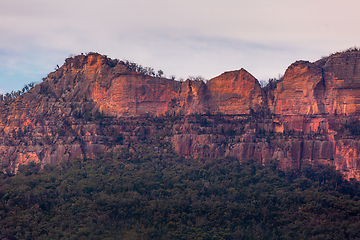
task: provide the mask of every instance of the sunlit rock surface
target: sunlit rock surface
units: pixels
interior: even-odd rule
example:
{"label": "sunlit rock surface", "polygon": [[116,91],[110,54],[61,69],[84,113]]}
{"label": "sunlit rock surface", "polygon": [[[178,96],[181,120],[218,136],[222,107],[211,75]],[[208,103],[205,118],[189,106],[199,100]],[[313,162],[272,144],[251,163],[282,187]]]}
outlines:
{"label": "sunlit rock surface", "polygon": [[[335,166],[348,178],[360,179],[360,141],[358,137],[344,133],[343,125],[360,118],[360,52],[352,51],[332,55],[316,62],[298,61],[290,65],[284,75],[274,88],[269,90],[262,89],[256,78],[243,69],[227,72],[206,82],[187,80],[182,82],[160,77],[150,76],[130,70],[124,63],[96,53],[81,55],[66,60],[63,66],[48,75],[43,81],[28,92],[10,101],[0,103],[0,159],[3,172],[16,172],[20,164],[25,164],[31,161],[44,165],[50,163],[56,164],[62,161],[70,161],[76,158],[94,158],[96,154],[126,148],[131,151],[148,138],[157,137],[164,143],[170,143],[175,151],[185,157],[214,157],[233,156],[241,160],[253,158],[265,164],[272,159],[279,159],[281,169],[299,168],[303,164],[329,164]],[[178,117],[179,124],[164,123],[159,120],[163,116]],[[149,119],[147,124],[137,125],[139,119]],[[160,130],[165,137],[158,137]],[[104,116],[112,121],[103,121]],[[217,120],[221,116],[225,116],[223,120]],[[194,121],[200,114],[202,118]],[[156,123],[150,124],[153,118]]]}

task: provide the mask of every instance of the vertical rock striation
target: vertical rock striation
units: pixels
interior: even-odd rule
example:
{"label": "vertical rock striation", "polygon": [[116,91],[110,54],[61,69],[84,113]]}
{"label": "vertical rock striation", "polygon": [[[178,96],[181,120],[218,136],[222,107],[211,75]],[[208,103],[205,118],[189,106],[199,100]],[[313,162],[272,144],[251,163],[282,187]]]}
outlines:
{"label": "vertical rock striation", "polygon": [[[160,141],[171,142],[175,150],[184,156],[205,157],[233,156],[241,160],[253,157],[264,163],[275,158],[279,159],[283,169],[300,167],[304,163],[317,164],[326,163],[334,166],[343,172],[346,177],[360,179],[360,140],[356,134],[360,116],[360,51],[349,51],[334,54],[313,63],[306,61],[298,61],[290,65],[286,71],[282,80],[269,90],[262,89],[256,78],[243,69],[223,73],[207,82],[187,80],[182,82],[133,71],[125,62],[110,59],[96,52],[67,59],[62,67],[48,75],[46,79],[28,92],[12,100],[0,102],[0,160],[4,171],[16,172],[19,165],[32,161],[44,164],[79,158],[92,158],[97,152],[112,151],[119,147],[132,149],[141,136],[158,134],[155,126],[136,126],[138,119],[159,119],[163,116],[181,116],[181,123],[171,128],[166,125],[167,135]],[[105,126],[102,120],[105,116],[112,120]],[[200,123],[196,117],[202,115]]]}

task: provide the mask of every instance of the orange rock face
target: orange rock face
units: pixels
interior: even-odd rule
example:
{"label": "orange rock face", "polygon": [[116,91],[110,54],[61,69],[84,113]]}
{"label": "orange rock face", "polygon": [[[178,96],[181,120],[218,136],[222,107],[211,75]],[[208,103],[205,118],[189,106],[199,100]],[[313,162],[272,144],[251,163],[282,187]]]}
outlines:
{"label": "orange rock face", "polygon": [[[337,54],[331,57],[322,64],[324,75],[324,79],[325,87],[323,93],[324,99],[323,103],[325,113],[333,114],[360,115],[360,66],[359,62],[360,54],[359,52],[351,52],[344,54]],[[318,61],[317,64],[321,66],[322,61]]]}
{"label": "orange rock face", "polygon": [[357,52],[339,53],[313,63],[302,61],[295,62],[286,70],[283,81],[279,82],[274,92],[274,98],[269,107],[272,112],[282,117],[284,126],[284,129],[293,129],[307,132],[328,129],[328,116],[347,116],[351,115],[356,116],[360,116],[360,66],[359,61],[360,57],[360,53],[356,51]]}
{"label": "orange rock face", "polygon": [[360,114],[360,64],[358,63],[360,56],[360,52],[352,52],[343,54],[337,54],[326,59],[313,63],[303,61],[299,61],[291,65],[285,73],[283,81],[278,84],[274,94],[275,98],[272,108],[275,114],[284,115],[317,115],[324,114],[328,115],[339,114]]}
{"label": "orange rock face", "polygon": [[166,113],[168,109],[169,101],[170,100],[177,97],[180,91],[180,83],[166,79],[157,79],[147,76],[143,76],[139,74],[130,74],[128,75],[122,75],[113,79],[110,88],[102,87],[100,83],[97,83],[90,87],[90,97],[96,104],[100,111],[108,115],[121,117],[136,116],[147,116],[145,115],[153,116]]}
{"label": "orange rock face", "polygon": [[291,65],[286,71],[283,81],[278,84],[274,94],[275,98],[274,100],[273,113],[280,115],[305,115],[322,114],[324,111],[318,102],[322,100],[318,98],[317,89],[322,83],[322,69],[314,64],[308,62],[300,61]]}
{"label": "orange rock face", "polygon": [[211,101],[213,106],[215,106],[213,110],[222,114],[234,115],[243,114],[249,114],[250,110],[251,109],[255,110],[259,108],[263,105],[263,97],[261,88],[259,82],[249,73],[245,69],[241,69],[237,71],[227,72],[221,75],[210,80],[207,84],[209,90],[211,94]]}
{"label": "orange rock face", "polygon": [[[97,152],[113,151],[119,145],[130,148],[143,136],[154,134],[155,130],[154,126],[134,126],[130,130],[127,125],[136,125],[136,119],[142,119],[165,115],[182,117],[182,125],[167,129],[168,138],[162,139],[171,143],[176,151],[185,156],[196,157],[212,157],[233,156],[241,160],[253,157],[264,163],[274,158],[279,159],[282,169],[297,168],[305,163],[316,164],[324,163],[332,165],[343,172],[346,177],[360,179],[360,140],[354,136],[350,137],[344,133],[344,122],[360,118],[360,52],[354,51],[335,54],[315,62],[298,61],[289,66],[282,80],[269,92],[261,88],[256,78],[243,69],[224,73],[207,82],[186,80],[181,82],[159,77],[150,76],[131,70],[125,63],[94,53],[67,59],[64,65],[27,93],[9,102],[0,102],[0,160],[4,171],[16,172],[19,165],[32,161],[44,164],[71,160],[75,158],[93,158]],[[205,114],[210,115],[224,116],[228,119],[220,124],[210,125],[217,119],[205,118],[201,124],[188,123],[189,117]],[[115,123],[104,126],[94,120],[102,116],[113,117]],[[117,136],[121,136],[127,141],[127,145],[123,145]],[[127,119],[125,124],[120,124],[123,119]]]}
{"label": "orange rock face", "polygon": [[206,84],[202,81],[189,81],[181,82],[163,78],[149,76],[129,70],[121,62],[112,67],[107,64],[108,59],[98,54],[92,54],[88,56],[78,56],[73,59],[68,59],[60,69],[50,75],[42,87],[51,89],[56,98],[61,98],[68,102],[84,102],[90,100],[95,104],[95,108],[106,115],[119,117],[154,116],[169,113],[180,113],[185,115],[189,114],[210,112],[234,115],[239,114],[248,114],[250,110],[259,108],[264,103],[260,85],[254,77],[243,69],[236,71],[224,73],[218,77],[212,79]]}
{"label": "orange rock face", "polygon": [[163,78],[149,76],[129,70],[121,62],[112,67],[107,64],[108,59],[98,54],[92,54],[88,56],[78,56],[71,60],[67,60],[65,64],[58,70],[50,75],[46,86],[53,90],[55,95],[69,101],[83,102],[91,100],[97,110],[109,116],[125,117],[148,116],[155,116],[168,113],[179,113],[183,114],[202,113],[209,111],[208,96],[208,91],[204,82],[200,81],[189,81],[181,82]]}

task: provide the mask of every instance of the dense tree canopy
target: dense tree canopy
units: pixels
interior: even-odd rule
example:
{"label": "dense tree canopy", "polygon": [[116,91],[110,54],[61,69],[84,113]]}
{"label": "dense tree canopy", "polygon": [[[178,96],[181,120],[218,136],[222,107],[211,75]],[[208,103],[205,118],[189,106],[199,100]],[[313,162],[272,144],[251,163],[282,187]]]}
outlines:
{"label": "dense tree canopy", "polygon": [[42,171],[36,163],[20,167],[20,173],[14,176],[2,176],[0,182],[0,239],[190,239],[356,239],[360,234],[360,216],[359,189],[357,182],[346,182],[335,169],[327,166],[313,167],[303,166],[301,170],[287,173],[278,170],[276,161],[264,166],[252,160],[240,163],[233,158],[211,159],[184,159],[169,151],[158,153],[143,147],[135,152],[124,150],[99,156],[95,159],[78,160],[71,162],[65,162],[60,166],[47,166]]}

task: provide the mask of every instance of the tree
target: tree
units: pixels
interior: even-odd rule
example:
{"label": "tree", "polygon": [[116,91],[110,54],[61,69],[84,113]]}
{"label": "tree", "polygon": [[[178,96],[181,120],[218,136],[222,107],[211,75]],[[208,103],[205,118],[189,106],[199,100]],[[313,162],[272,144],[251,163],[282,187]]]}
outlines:
{"label": "tree", "polygon": [[157,75],[155,76],[160,77],[162,77],[164,73],[163,72],[162,70],[158,70]]}
{"label": "tree", "polygon": [[189,76],[188,79],[192,81],[200,81],[207,82],[207,81],[204,77],[200,76]]}

